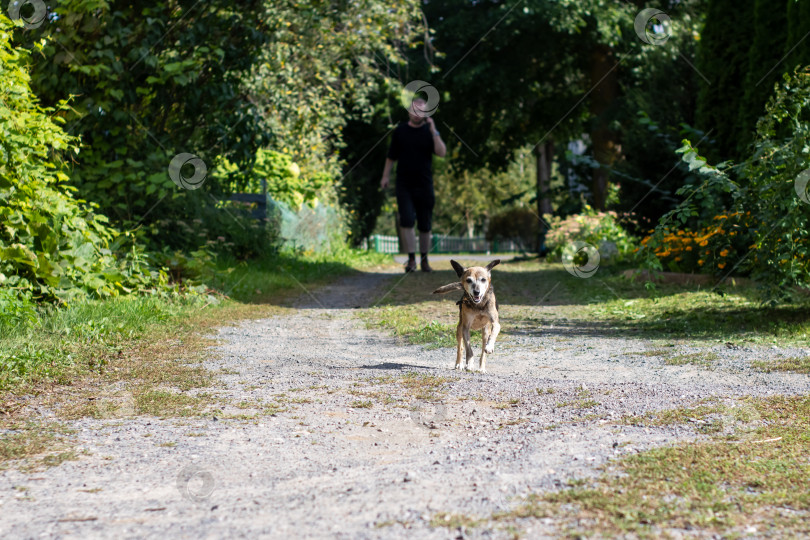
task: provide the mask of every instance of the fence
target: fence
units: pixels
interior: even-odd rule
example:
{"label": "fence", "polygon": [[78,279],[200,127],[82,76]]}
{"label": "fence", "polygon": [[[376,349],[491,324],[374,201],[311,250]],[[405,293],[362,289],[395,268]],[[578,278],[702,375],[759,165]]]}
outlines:
{"label": "fence", "polygon": [[[431,253],[499,253],[522,252],[521,245],[513,240],[497,240],[489,241],[482,237],[456,237],[433,234],[431,238]],[[382,253],[400,253],[399,240],[397,236],[373,235],[362,242],[363,249],[371,250]],[[417,250],[421,252],[418,245],[419,240],[417,235]]]}

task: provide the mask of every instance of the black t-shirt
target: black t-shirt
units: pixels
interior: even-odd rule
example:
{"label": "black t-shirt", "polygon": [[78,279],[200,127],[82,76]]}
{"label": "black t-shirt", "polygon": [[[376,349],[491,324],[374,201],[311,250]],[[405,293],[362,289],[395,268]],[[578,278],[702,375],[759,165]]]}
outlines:
{"label": "black t-shirt", "polygon": [[387,157],[398,162],[396,176],[397,185],[405,187],[425,187],[432,186],[432,158],[434,151],[433,137],[430,126],[426,123],[417,128],[411,127],[407,121],[400,123],[394,131]]}

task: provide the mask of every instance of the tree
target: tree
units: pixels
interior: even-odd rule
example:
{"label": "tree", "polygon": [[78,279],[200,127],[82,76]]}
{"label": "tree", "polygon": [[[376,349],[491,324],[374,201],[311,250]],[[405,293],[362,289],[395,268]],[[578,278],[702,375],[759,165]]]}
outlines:
{"label": "tree", "polygon": [[[621,124],[627,120],[625,103],[630,92],[646,87],[647,81],[633,74],[656,57],[648,51],[663,48],[643,44],[634,33],[634,19],[643,5],[604,0],[572,1],[533,0],[516,5],[505,2],[487,2],[455,4],[428,2],[424,8],[434,37],[433,44],[443,55],[439,60],[440,70],[425,69],[420,75],[431,78],[444,97],[437,115],[472,151],[459,152],[459,169],[501,168],[514,151],[528,143],[536,148],[537,168],[537,214],[548,212],[548,156],[565,156],[557,148],[571,140],[586,139],[596,166],[592,169],[591,202],[598,208],[605,207],[610,177],[622,159]],[[673,21],[673,26],[690,37],[702,1],[660,2],[663,8],[681,10],[683,22]],[[678,55],[670,47],[667,61],[670,65]],[[663,177],[667,170],[659,164],[658,176]]]}
{"label": "tree", "polygon": [[744,155],[753,139],[757,121],[774,89],[775,84],[790,66],[783,63],[786,37],[788,33],[787,14],[788,0],[756,0],[754,8],[754,36],[749,48],[747,73],[744,94],[740,106],[738,123],[740,127],[736,149],[736,156]]}
{"label": "tree", "polygon": [[792,71],[795,67],[810,65],[810,47],[808,41],[810,38],[810,3],[799,0],[787,0],[787,39],[785,45],[786,63],[787,71]]}
{"label": "tree", "polygon": [[157,282],[158,275],[150,270],[137,248],[128,253],[121,247],[128,243],[126,237],[107,225],[107,219],[97,213],[98,207],[76,199],[65,174],[65,157],[77,152],[76,141],[63,130],[61,118],[54,115],[68,108],[64,100],[51,108],[42,107],[30,87],[30,76],[27,69],[29,51],[11,44],[13,23],[0,13],[0,74],[4,83],[0,92],[0,235],[0,288],[10,287],[15,293],[32,295],[38,300],[64,300],[86,293],[102,296],[119,294],[150,287]]}
{"label": "tree", "polygon": [[707,154],[714,161],[721,161],[734,157],[741,128],[739,124],[739,114],[749,62],[749,51],[754,32],[754,17],[753,4],[731,0],[709,0],[698,53],[698,68],[710,80],[701,85],[698,97],[697,126],[704,131],[713,130],[712,138],[715,149]]}
{"label": "tree", "polygon": [[[69,95],[75,96],[73,110],[64,115],[66,127],[81,138],[82,152],[76,157],[70,180],[85,198],[98,202],[102,211],[119,223],[136,223],[184,212],[192,197],[200,204],[212,204],[208,196],[178,189],[168,177],[167,167],[174,156],[182,151],[197,155],[212,169],[219,155],[247,167],[266,138],[262,116],[245,93],[242,81],[257,61],[258,54],[267,38],[261,1],[244,1],[237,6],[223,0],[198,3],[155,0],[135,3],[118,1],[67,0],[56,5],[55,16],[26,36],[31,46],[43,36],[48,40],[33,66],[32,85],[47,105]],[[218,190],[210,181],[206,189]],[[171,241],[171,235],[164,235],[164,240]]]}

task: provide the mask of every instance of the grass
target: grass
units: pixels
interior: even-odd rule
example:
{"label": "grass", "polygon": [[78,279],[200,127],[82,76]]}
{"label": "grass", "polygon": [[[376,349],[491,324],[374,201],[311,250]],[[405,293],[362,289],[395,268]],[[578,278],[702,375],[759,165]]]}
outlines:
{"label": "grass", "polygon": [[[577,486],[541,496],[535,495],[514,511],[495,517],[510,522],[527,517],[560,516],[568,527],[567,534],[610,537],[630,534],[645,537],[660,537],[672,532],[697,529],[726,536],[741,536],[752,527],[761,535],[776,534],[781,537],[799,537],[810,533],[810,462],[807,458],[807,450],[810,445],[810,396],[778,397],[745,400],[744,406],[724,409],[738,411],[736,419],[743,422],[757,419],[757,427],[742,437],[739,428],[733,434],[719,433],[708,441],[655,449],[621,459],[617,464],[607,467],[604,474],[596,479],[583,481]],[[650,420],[654,423],[680,423],[689,418],[709,415],[717,411],[716,407],[705,406],[698,409],[656,413]]]}
{"label": "grass", "polygon": [[714,361],[718,359],[718,355],[710,352],[701,352],[699,353],[689,353],[680,355],[676,355],[665,359],[664,362],[667,365],[688,365],[709,366]]}
{"label": "grass", "polygon": [[[561,264],[533,261],[504,262],[493,270],[493,283],[501,309],[502,329],[499,344],[508,341],[511,334],[537,335],[553,321],[556,332],[598,333],[617,332],[630,336],[663,341],[653,352],[632,354],[670,356],[664,352],[673,340],[739,342],[788,345],[810,345],[810,320],[806,316],[810,301],[805,299],[776,307],[763,306],[754,286],[724,284],[716,288],[673,284],[660,284],[650,287],[639,281],[630,281],[609,266],[600,267],[593,277],[586,279],[574,277],[564,270]],[[433,265],[436,271],[428,274],[416,273],[403,278],[376,306],[362,311],[361,316],[369,326],[384,328],[412,343],[424,344],[429,347],[454,347],[458,312],[455,304],[460,294],[431,295],[433,289],[458,279],[447,261],[436,261]],[[480,338],[476,334],[472,342],[478,351]]]}
{"label": "grass", "polygon": [[422,313],[415,313],[413,308],[405,306],[385,306],[368,310],[365,317],[368,327],[386,328],[395,335],[404,337],[408,343],[426,345],[428,349],[444,347],[455,347],[456,343],[455,336],[456,324],[425,319],[424,307],[421,308]]}
{"label": "grass", "polygon": [[38,459],[28,461],[25,465],[24,469],[35,469],[43,466],[48,467],[57,465],[66,460],[75,458],[75,454],[68,449],[67,438],[72,432],[59,423],[44,423],[29,421],[24,423],[9,423],[5,428],[5,432],[0,439],[0,469],[14,461],[37,457]]}
{"label": "grass", "polygon": [[810,374],[810,357],[792,357],[769,361],[752,361],[751,368],[768,373],[776,371],[782,371],[806,374]]}
{"label": "grass", "polygon": [[[381,262],[380,257],[362,252],[340,252],[331,258],[324,256],[316,258],[278,255],[249,263],[219,260],[217,271],[205,280],[217,290],[208,289],[210,294],[158,294],[151,296],[129,296],[100,300],[78,301],[62,308],[43,307],[36,320],[8,326],[0,316],[0,331],[5,336],[0,345],[0,398],[10,392],[31,390],[32,385],[45,382],[67,383],[82,375],[103,372],[118,368],[122,357],[134,350],[144,351],[148,344],[169,335],[177,342],[222,321],[261,316],[280,311],[286,301],[301,293],[300,286],[316,286],[354,271],[355,267]],[[133,379],[147,377],[152,384],[168,384],[184,390],[197,387],[207,377],[201,368],[192,373],[185,369],[155,372],[148,367],[140,371],[133,365],[127,367]],[[357,257],[353,267],[348,264],[352,253]]]}
{"label": "grass", "polygon": [[360,400],[355,400],[350,403],[350,406],[354,408],[370,408],[374,407],[372,402],[368,400],[364,401]]}
{"label": "grass", "polygon": [[775,307],[762,306],[757,289],[751,285],[722,285],[715,288],[672,284],[657,284],[650,289],[641,282],[632,282],[607,268],[600,268],[596,276],[589,279],[570,278],[556,273],[550,268],[547,273],[564,284],[570,303],[581,306],[577,311],[578,318],[596,322],[620,331],[644,337],[664,339],[677,338],[696,340],[743,341],[781,345],[801,345],[810,343],[810,320],[806,317],[809,301],[805,299]]}
{"label": "grass", "polygon": [[[328,256],[305,257],[280,254],[247,264],[229,260],[218,260],[216,271],[205,281],[218,289],[200,293],[163,293],[150,296],[130,296],[101,300],[78,301],[59,308],[42,307],[34,320],[10,326],[0,313],[0,445],[7,448],[0,455],[0,462],[35,456],[44,447],[36,441],[60,436],[55,425],[43,425],[41,434],[14,429],[30,415],[34,406],[55,410],[61,420],[81,417],[118,418],[136,415],[175,416],[183,417],[203,414],[217,399],[210,390],[215,381],[214,375],[201,365],[212,341],[204,336],[212,329],[232,321],[284,313],[286,303],[301,293],[300,286],[315,287],[364,267],[390,261],[387,256],[347,251]],[[262,414],[275,414],[285,409],[273,404],[263,408]],[[12,453],[13,447],[28,450]]]}
{"label": "grass", "polygon": [[599,402],[591,399],[580,399],[578,400],[574,400],[562,402],[557,403],[556,406],[559,408],[570,407],[582,409],[586,409],[595,407],[599,405]]}
{"label": "grass", "polygon": [[403,387],[410,398],[426,401],[430,401],[440,399],[444,394],[444,386],[454,380],[451,378],[416,372],[407,372],[398,382]]}

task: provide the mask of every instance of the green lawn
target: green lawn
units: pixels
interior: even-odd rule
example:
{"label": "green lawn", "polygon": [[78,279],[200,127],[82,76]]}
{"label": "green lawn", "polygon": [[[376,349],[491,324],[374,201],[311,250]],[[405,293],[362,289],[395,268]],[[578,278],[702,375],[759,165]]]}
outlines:
{"label": "green lawn", "polygon": [[[559,264],[523,261],[502,263],[493,270],[493,282],[501,309],[502,331],[507,336],[512,329],[526,332],[553,320],[565,319],[567,325],[579,331],[621,333],[635,337],[658,340],[687,339],[698,342],[723,341],[803,346],[810,344],[810,299],[773,308],[761,305],[754,286],[725,284],[713,289],[709,287],[658,284],[653,287],[639,281],[634,282],[624,278],[618,270],[603,266],[591,278],[579,278],[571,275]],[[404,279],[377,306],[363,314],[368,324],[387,328],[411,342],[437,346],[451,346],[455,340],[446,338],[457,323],[456,292],[441,296],[430,294],[437,287],[458,279],[447,261],[432,262],[437,271],[430,274],[417,273]]]}

